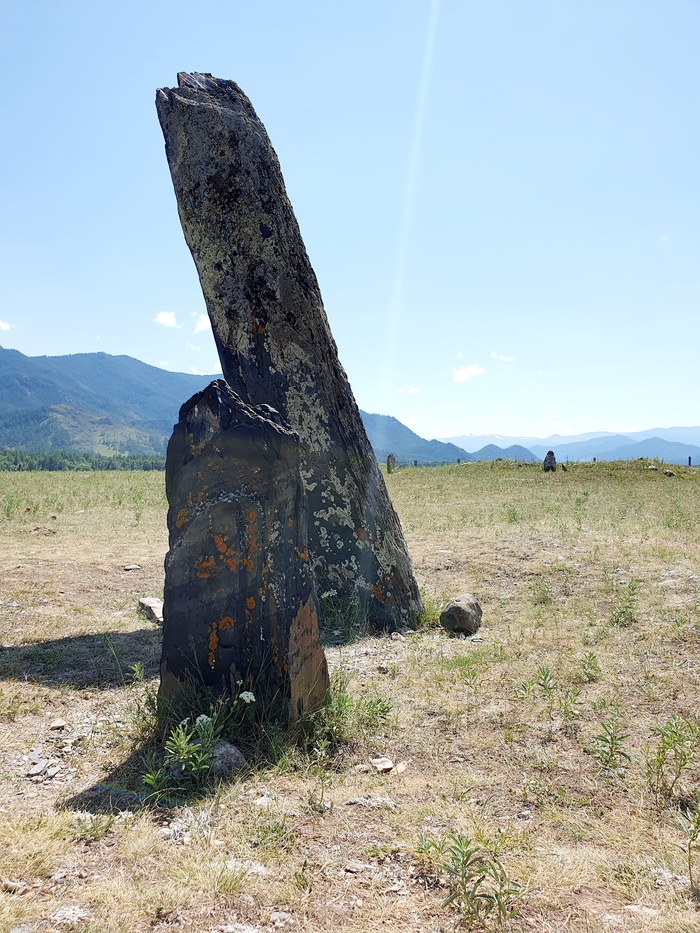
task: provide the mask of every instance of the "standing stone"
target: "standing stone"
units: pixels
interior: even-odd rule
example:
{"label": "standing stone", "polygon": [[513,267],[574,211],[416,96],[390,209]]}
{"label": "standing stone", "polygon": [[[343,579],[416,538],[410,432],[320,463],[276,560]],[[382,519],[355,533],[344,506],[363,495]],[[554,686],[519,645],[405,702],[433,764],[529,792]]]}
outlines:
{"label": "standing stone", "polygon": [[247,405],[272,405],[301,440],[301,465],[309,512],[309,545],[322,613],[324,598],[339,603],[359,597],[375,627],[393,628],[414,621],[423,608],[400,525],[388,495],[328,325],[317,280],[307,256],[273,147],[249,100],[235,83],[203,74],[180,73],[177,88],[158,90],[156,102],[184,234],[197,268],[226,382]]}
{"label": "standing stone", "polygon": [[217,380],[183,405],[168,447],[166,466],[169,543],[165,566],[164,623],[160,699],[177,701],[183,681],[189,673],[200,683],[232,693],[250,689],[259,703],[291,723],[322,704],[329,686],[325,656],[319,640],[317,607],[307,539],[306,499],[301,475],[298,436],[281,424],[277,413],[262,405],[256,408],[244,404],[223,380]]}
{"label": "standing stone", "polygon": [[556,458],[554,452],[551,450],[546,453],[543,463],[544,472],[555,472],[557,468]]}
{"label": "standing stone", "polygon": [[389,474],[393,473],[396,468],[396,458],[393,452],[387,456],[387,473]]}

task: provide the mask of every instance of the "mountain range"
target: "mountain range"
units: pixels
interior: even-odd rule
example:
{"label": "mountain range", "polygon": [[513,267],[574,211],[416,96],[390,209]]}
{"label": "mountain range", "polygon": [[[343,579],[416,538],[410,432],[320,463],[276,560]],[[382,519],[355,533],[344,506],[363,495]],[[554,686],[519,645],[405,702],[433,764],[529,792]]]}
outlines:
{"label": "mountain range", "polygon": [[[29,357],[15,350],[0,347],[0,447],[21,448],[32,451],[73,450],[103,454],[130,453],[151,455],[164,453],[181,405],[216,377],[168,372],[127,356],[114,356],[104,353],[87,353],[56,357]],[[700,462],[700,427],[655,429],[621,434],[605,432],[566,437],[555,435],[545,438],[472,435],[426,440],[391,416],[361,412],[367,433],[379,461],[394,453],[399,463],[436,463],[503,458],[527,462],[539,461],[552,448],[560,461],[569,460],[657,458],[672,463]]]}
{"label": "mountain range", "polygon": [[657,459],[670,463],[686,464],[689,456],[695,464],[700,463],[700,427],[686,427],[655,428],[642,431],[623,433],[600,432],[568,436],[554,435],[544,438],[490,435],[464,435],[441,439],[471,452],[476,459],[487,459],[479,455],[486,445],[494,445],[507,448],[511,445],[525,446],[538,460],[543,459],[548,450],[554,450],[558,461],[625,460],[642,458]]}

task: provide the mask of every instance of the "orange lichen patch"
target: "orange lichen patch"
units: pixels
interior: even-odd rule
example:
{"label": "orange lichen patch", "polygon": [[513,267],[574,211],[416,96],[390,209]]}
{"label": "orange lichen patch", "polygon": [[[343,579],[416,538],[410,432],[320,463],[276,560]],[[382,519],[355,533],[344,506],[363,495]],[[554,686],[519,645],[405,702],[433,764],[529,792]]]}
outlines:
{"label": "orange lichen patch", "polygon": [[177,519],[176,520],[176,524],[178,528],[182,528],[185,525],[190,514],[190,509],[183,508],[179,510]]}
{"label": "orange lichen patch", "polygon": [[248,516],[248,522],[250,523],[254,522],[257,516],[255,511],[251,511]]}
{"label": "orange lichen patch", "polygon": [[264,599],[265,595],[266,588],[264,584],[258,590],[258,596],[262,599]]}
{"label": "orange lichen patch", "polygon": [[241,563],[244,568],[247,572],[252,572],[254,567],[253,561],[249,558],[241,558]]}
{"label": "orange lichen patch", "polygon": [[220,553],[225,554],[229,549],[225,536],[221,534],[217,534],[214,538],[215,544]]}
{"label": "orange lichen patch", "polygon": [[200,556],[197,560],[195,566],[195,570],[198,577],[203,578],[209,578],[216,574],[216,561],[214,557],[207,558]]}
{"label": "orange lichen patch", "polygon": [[368,531],[363,527],[357,529],[355,533],[356,537],[359,541],[364,541],[368,540],[369,536]]}
{"label": "orange lichen patch", "polygon": [[225,616],[227,617],[222,618],[218,624],[220,630],[228,630],[234,628],[235,624],[235,620],[229,616]]}
{"label": "orange lichen patch", "polygon": [[375,599],[384,605],[389,606],[393,604],[393,597],[387,593],[384,583],[380,580],[376,585],[372,587],[372,593]]}
{"label": "orange lichen patch", "polygon": [[218,633],[219,623],[213,621],[212,628],[209,639],[209,649],[208,662],[210,667],[214,669],[216,662],[216,652],[219,645],[219,637]]}
{"label": "orange lichen patch", "polygon": [[200,471],[198,471],[197,476],[200,481],[203,481],[205,477],[204,478],[204,474]]}
{"label": "orange lichen patch", "polygon": [[247,609],[252,610],[254,609],[256,605],[256,601],[253,597],[249,596],[246,600],[246,605]]}
{"label": "orange lichen patch", "polygon": [[307,561],[309,560],[309,555],[308,550],[301,551],[298,547],[295,550],[297,554],[302,560]]}
{"label": "orange lichen patch", "polygon": [[288,523],[289,527],[294,527],[295,522],[293,518],[291,516],[288,520]]}
{"label": "orange lichen patch", "polygon": [[193,505],[193,499],[191,491],[189,491],[187,497],[187,501],[189,506],[192,507]]}
{"label": "orange lichen patch", "polygon": [[251,327],[253,333],[264,334],[266,330],[265,324],[258,320],[255,315],[251,315]]}
{"label": "orange lichen patch", "polygon": [[238,568],[238,560],[234,557],[229,557],[225,558],[222,558],[230,571],[232,572],[236,572]]}
{"label": "orange lichen patch", "polygon": [[204,496],[203,492],[199,492],[197,495],[197,499],[198,503],[202,503],[204,498]]}

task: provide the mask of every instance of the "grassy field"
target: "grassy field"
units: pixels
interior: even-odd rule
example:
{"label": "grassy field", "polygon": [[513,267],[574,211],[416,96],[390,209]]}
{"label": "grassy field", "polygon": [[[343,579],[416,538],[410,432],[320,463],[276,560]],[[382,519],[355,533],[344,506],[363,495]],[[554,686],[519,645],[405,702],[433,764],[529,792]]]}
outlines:
{"label": "grassy field", "polygon": [[[161,632],[137,612],[138,597],[161,595],[166,537],[163,473],[0,474],[0,931],[257,933],[264,930],[435,931],[465,927],[521,931],[700,931],[700,906],[690,887],[700,883],[700,822],[696,797],[700,783],[700,476],[677,466],[671,478],[641,462],[574,466],[546,476],[539,467],[497,462],[400,471],[386,478],[406,534],[430,616],[417,632],[395,637],[365,637],[326,649],[336,682],[335,702],[315,746],[297,749],[276,738],[274,755],[250,754],[250,768],[236,781],[203,789],[182,804],[153,806],[143,776],[158,765],[151,699],[156,686]],[[476,594],[483,608],[483,626],[473,639],[451,638],[433,623],[442,603],[463,591]],[[381,755],[396,766],[382,773],[371,762]]]}

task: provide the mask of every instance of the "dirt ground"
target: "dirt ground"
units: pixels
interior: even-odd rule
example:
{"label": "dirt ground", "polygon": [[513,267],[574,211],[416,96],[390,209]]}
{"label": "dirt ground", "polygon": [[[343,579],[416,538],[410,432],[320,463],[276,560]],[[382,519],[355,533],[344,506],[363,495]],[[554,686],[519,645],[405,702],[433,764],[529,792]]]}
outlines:
{"label": "dirt ground", "polygon": [[[699,570],[696,522],[674,527],[667,514],[697,515],[697,485],[659,492],[659,520],[619,515],[620,494],[587,476],[544,491],[533,473],[529,490],[518,472],[467,490],[462,477],[431,470],[390,478],[392,495],[404,523],[417,577],[432,608],[465,590],[477,595],[485,612],[482,630],[472,639],[453,638],[434,625],[393,637],[372,637],[326,650],[332,670],[345,669],[352,695],[391,703],[388,720],[360,736],[326,768],[306,759],[250,770],[185,806],[151,806],[139,777],[144,771],[145,697],[157,684],[161,630],[137,611],[139,597],[161,595],[166,541],[164,504],[155,475],[125,489],[118,495],[93,488],[68,495],[57,478],[49,492],[3,482],[19,502],[0,526],[0,929],[11,931],[204,931],[208,933],[256,933],[263,930],[452,930],[469,919],[464,909],[443,905],[452,879],[421,856],[421,842],[459,832],[499,859],[519,889],[510,931],[700,931],[700,919],[689,893],[683,835],[675,826],[698,787],[697,757],[691,757],[672,800],[652,801],[644,761],[656,747],[654,725],[674,714],[698,722]],[[587,748],[606,722],[618,723],[628,757],[607,769]],[[632,579],[641,588],[630,625],[611,623]],[[593,653],[601,675],[588,681],[576,673]],[[551,691],[536,685],[545,664],[553,677]],[[577,507],[586,488],[601,507]],[[383,774],[371,762],[383,755],[395,766]]]}

